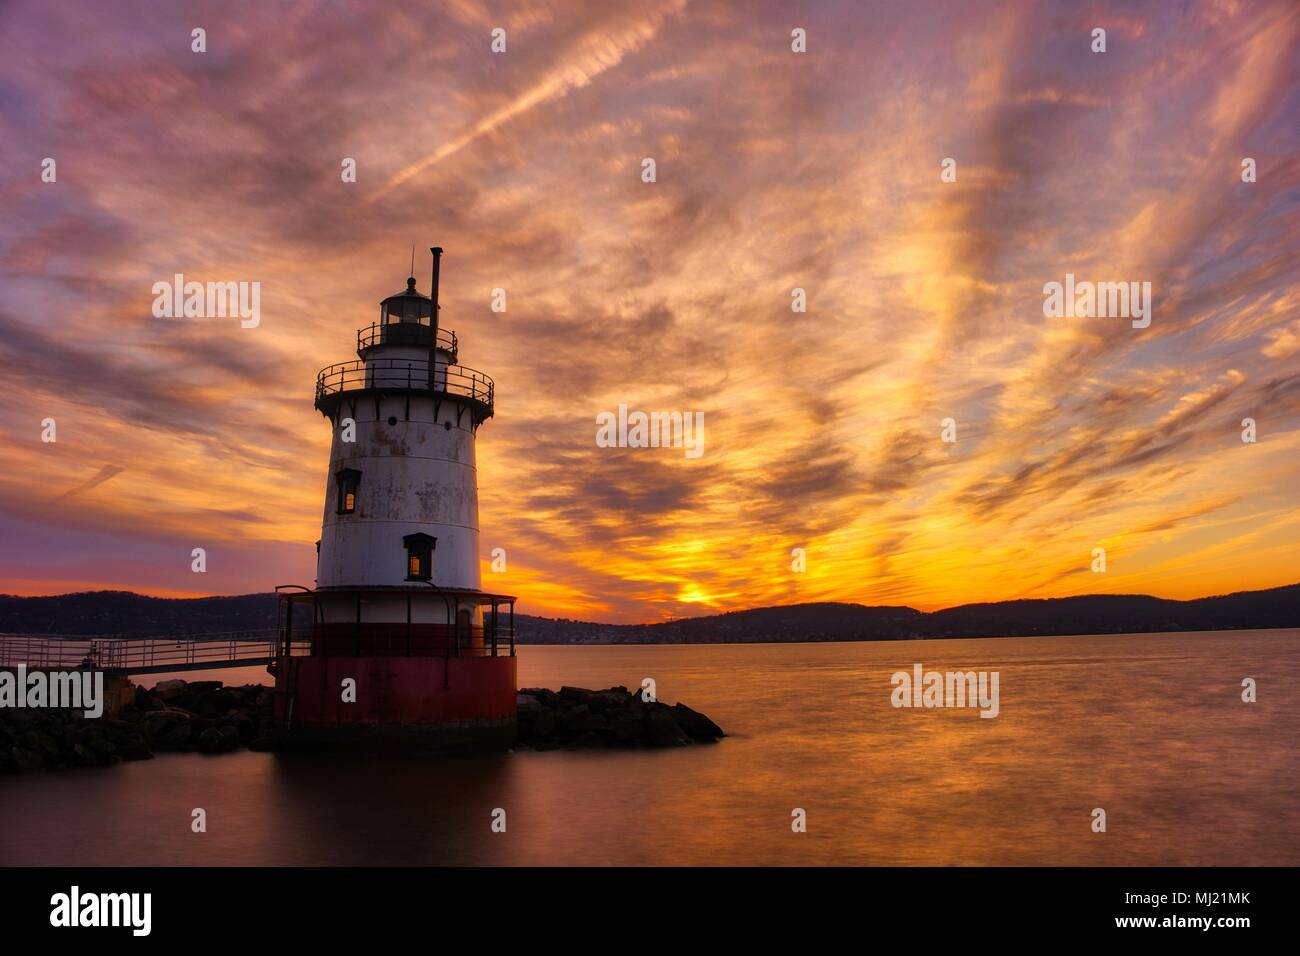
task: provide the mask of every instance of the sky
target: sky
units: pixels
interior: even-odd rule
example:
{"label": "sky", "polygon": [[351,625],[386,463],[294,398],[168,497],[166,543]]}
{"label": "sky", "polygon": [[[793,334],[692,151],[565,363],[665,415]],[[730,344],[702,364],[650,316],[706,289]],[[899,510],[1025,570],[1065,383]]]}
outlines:
{"label": "sky", "polygon": [[[107,588],[170,596],[247,593],[312,582],[331,429],[311,404],[317,369],[354,358],[355,330],[378,319],[378,300],[402,288],[416,246],[416,277],[427,292],[428,246],[442,245],[441,323],[459,334],[461,362],[496,380],[496,415],[477,432],[484,587],[520,596],[519,612],[627,623],[813,600],[907,605],[927,610],[969,602],[1096,593],[1144,593],[1179,599],[1300,582],[1300,7],[1292,2],[643,2],[393,3],[329,2],[91,3],[8,0],[0,5],[0,345],[0,591],[27,595]],[[259,281],[260,321],[154,318],[152,286],[178,273],[197,281]],[[704,413],[705,449],[598,447],[597,415],[618,409]],[[1044,315],[1045,283],[1077,280],[1151,283],[1151,319]],[[207,550],[207,572],[191,571],[192,548]],[[490,571],[491,549],[506,549],[506,572]]]}

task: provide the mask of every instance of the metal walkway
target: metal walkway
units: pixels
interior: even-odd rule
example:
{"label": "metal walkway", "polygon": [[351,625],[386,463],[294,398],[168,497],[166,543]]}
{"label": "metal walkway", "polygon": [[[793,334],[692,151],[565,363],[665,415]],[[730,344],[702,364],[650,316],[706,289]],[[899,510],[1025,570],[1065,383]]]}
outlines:
{"label": "metal walkway", "polygon": [[[165,638],[127,638],[0,634],[0,668],[14,668],[21,664],[31,668],[66,670],[93,668],[124,675],[249,666],[267,666],[276,655],[278,643],[272,630]],[[310,641],[292,641],[291,655],[300,656],[310,653]]]}

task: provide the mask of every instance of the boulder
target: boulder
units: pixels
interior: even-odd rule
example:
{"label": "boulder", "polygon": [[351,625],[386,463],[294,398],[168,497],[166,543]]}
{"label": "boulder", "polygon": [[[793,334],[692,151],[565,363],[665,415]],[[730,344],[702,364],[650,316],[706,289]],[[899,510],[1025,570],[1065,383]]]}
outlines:
{"label": "boulder", "polygon": [[187,682],[179,679],[173,679],[160,682],[153,687],[152,694],[160,700],[167,701],[175,698],[184,693],[187,686]]}
{"label": "boulder", "polygon": [[679,727],[689,736],[696,741],[715,742],[725,735],[721,728],[706,716],[679,702],[672,709],[673,718]]}
{"label": "boulder", "polygon": [[152,759],[154,754],[147,741],[142,735],[136,734],[124,739],[118,746],[118,753],[121,758],[126,761]]}
{"label": "boulder", "polygon": [[13,746],[11,750],[11,758],[15,769],[19,771],[42,769],[45,765],[40,755],[36,752],[20,746]]}
{"label": "boulder", "polygon": [[559,725],[559,715],[553,710],[544,710],[535,717],[531,726],[531,739],[538,740],[548,738],[554,735]]}
{"label": "boulder", "polygon": [[670,708],[665,707],[651,711],[645,718],[646,736],[651,746],[661,747],[686,745],[691,742],[690,738],[683,732],[674,719]]}
{"label": "boulder", "polygon": [[619,714],[608,719],[610,732],[616,742],[625,745],[630,745],[640,741],[645,733],[645,723],[641,717],[628,714]]}
{"label": "boulder", "polygon": [[582,735],[590,733],[601,733],[609,730],[609,724],[601,714],[588,713],[569,719],[561,719],[561,727],[566,735]]}
{"label": "boulder", "polygon": [[234,727],[210,727],[199,736],[198,745],[200,752],[207,754],[218,754],[230,752],[238,747],[238,733]]}
{"label": "boulder", "polygon": [[586,701],[591,710],[598,713],[603,713],[609,710],[622,710],[628,705],[628,701],[626,688],[619,687],[593,693]]}

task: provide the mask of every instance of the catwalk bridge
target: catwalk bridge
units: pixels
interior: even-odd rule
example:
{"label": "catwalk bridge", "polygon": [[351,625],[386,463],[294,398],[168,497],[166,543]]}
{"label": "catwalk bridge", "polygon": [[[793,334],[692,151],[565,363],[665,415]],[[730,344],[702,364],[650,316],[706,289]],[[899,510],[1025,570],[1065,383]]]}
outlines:
{"label": "catwalk bridge", "polygon": [[[116,674],[128,675],[249,666],[267,666],[284,648],[282,633],[274,629],[148,638],[0,634],[0,668],[14,668],[21,665],[31,668],[58,670],[97,669]],[[310,653],[310,640],[291,640],[289,647],[291,656],[304,656]]]}

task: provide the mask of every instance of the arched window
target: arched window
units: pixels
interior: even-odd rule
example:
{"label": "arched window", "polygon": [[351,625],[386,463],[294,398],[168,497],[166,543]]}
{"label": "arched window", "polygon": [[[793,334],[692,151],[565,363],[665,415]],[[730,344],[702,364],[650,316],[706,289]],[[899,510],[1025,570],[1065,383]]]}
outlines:
{"label": "arched window", "polygon": [[337,485],[337,514],[351,514],[355,512],[357,500],[357,495],[361,473],[354,469],[343,469],[336,473]]}
{"label": "arched window", "polygon": [[404,536],[403,541],[406,552],[407,581],[430,581],[432,576],[432,553],[436,545],[436,539],[424,533],[415,533]]}

